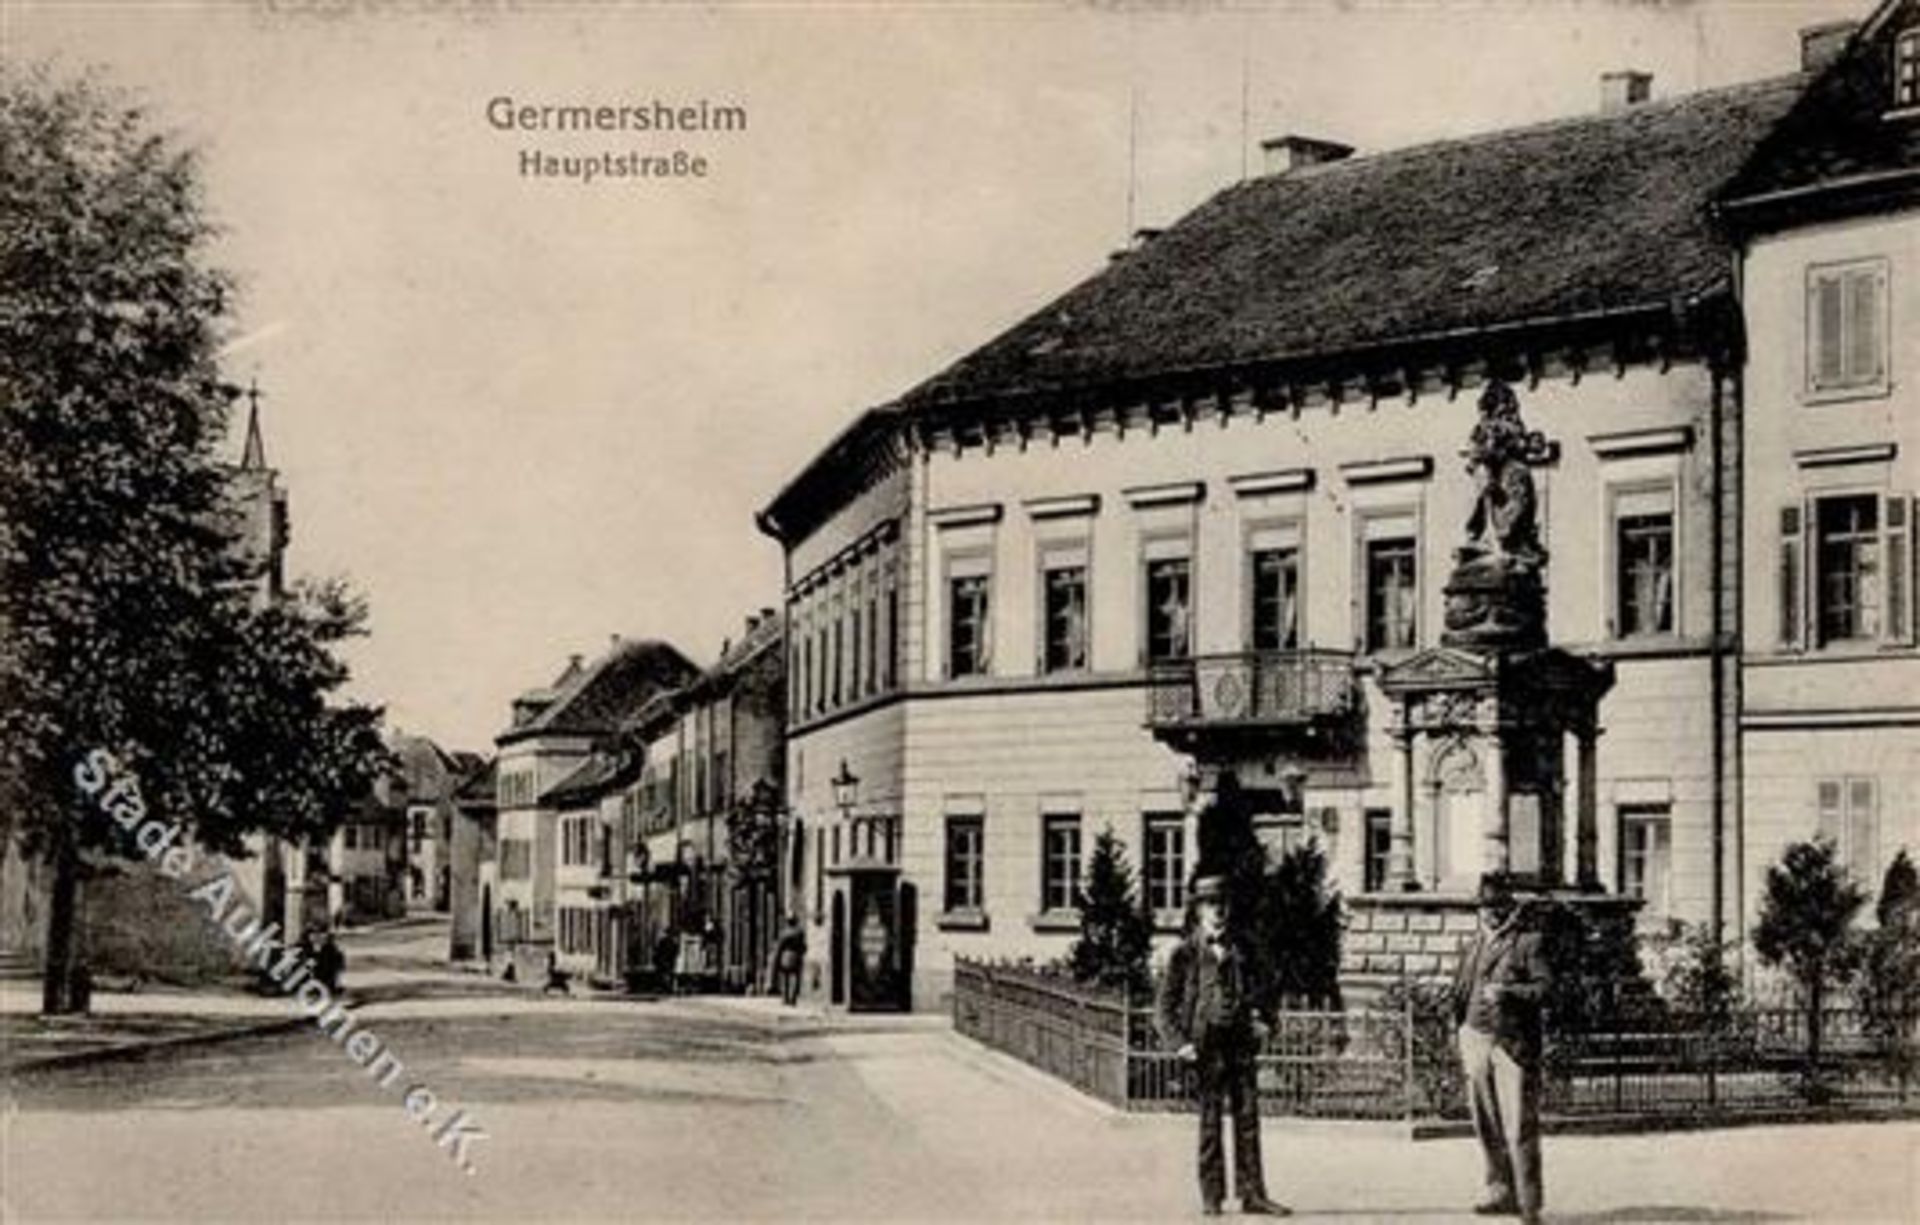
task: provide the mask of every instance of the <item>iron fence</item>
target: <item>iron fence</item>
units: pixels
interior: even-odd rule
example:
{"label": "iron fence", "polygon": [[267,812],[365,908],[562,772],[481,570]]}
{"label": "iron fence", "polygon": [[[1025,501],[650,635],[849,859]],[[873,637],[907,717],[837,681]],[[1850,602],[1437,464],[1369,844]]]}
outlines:
{"label": "iron fence", "polygon": [[[1920,1046],[1920,1017],[1873,1017],[1850,1008],[1826,1011],[1819,1057],[1810,1057],[1805,1013],[1768,1007],[1711,1019],[1661,1011],[1645,1017],[1609,1021],[1580,1033],[1553,1033],[1545,1053],[1543,1112],[1551,1119],[1641,1118],[1693,1120],[1824,1111],[1909,1111],[1920,1107],[1914,1081]],[[954,1019],[957,1031],[1041,1069],[1115,1106],[1142,1111],[1191,1110],[1194,1101],[1193,1066],[1161,1047],[1146,1001],[1076,983],[1068,974],[1030,965],[960,960],[955,965]],[[1337,1119],[1425,1121],[1465,1118],[1464,1094],[1450,1021],[1407,995],[1393,1006],[1355,1009],[1291,1008],[1282,1010],[1256,1059],[1262,1111],[1277,1115]]]}

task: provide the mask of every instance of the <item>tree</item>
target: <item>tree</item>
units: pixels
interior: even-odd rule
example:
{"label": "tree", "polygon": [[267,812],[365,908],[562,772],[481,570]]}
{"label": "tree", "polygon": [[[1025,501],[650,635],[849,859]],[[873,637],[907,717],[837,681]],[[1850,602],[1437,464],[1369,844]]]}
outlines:
{"label": "tree", "polygon": [[1124,849],[1110,827],[1097,836],[1088,864],[1087,880],[1079,899],[1081,932],[1070,952],[1070,964],[1076,980],[1143,993],[1150,984],[1148,965],[1151,947],[1151,927],[1137,900],[1132,874]]}
{"label": "tree", "polygon": [[1672,950],[1661,980],[1663,995],[1676,1011],[1711,1031],[1723,1031],[1728,1027],[1742,1000],[1741,984],[1733,958],[1735,949],[1710,923],[1682,924],[1674,937]]}
{"label": "tree", "polygon": [[236,389],[219,378],[215,351],[229,310],[229,280],[206,262],[209,238],[194,155],[151,131],[146,115],[91,79],[55,81],[44,69],[0,66],[0,333],[0,721],[0,807],[12,838],[51,867],[44,1009],[69,1011],[75,966],[76,893],[90,863],[131,857],[122,827],[75,787],[76,769],[98,752],[110,753],[136,785],[147,813],[177,823],[205,848],[232,853],[256,830],[296,837],[329,831],[383,763],[375,710],[329,701],[347,677],[334,647],[363,628],[365,608],[339,584],[299,585],[285,601],[262,600],[259,570],[237,547],[228,472],[217,456]]}
{"label": "tree", "polygon": [[1818,1076],[1824,1008],[1829,987],[1843,984],[1853,971],[1855,948],[1851,924],[1866,900],[1863,892],[1851,881],[1830,840],[1824,838],[1788,845],[1779,862],[1768,869],[1760,914],[1751,939],[1764,964],[1781,967],[1798,986],[1807,1021],[1809,1078]]}
{"label": "tree", "polygon": [[1869,1028],[1890,1052],[1905,1052],[1905,1038],[1920,1010],[1920,876],[1904,849],[1898,853],[1884,875],[1876,910],[1877,928],[1865,938],[1858,997]]}
{"label": "tree", "polygon": [[1343,906],[1336,891],[1328,889],[1325,855],[1313,844],[1293,848],[1267,876],[1260,909],[1256,914],[1257,942],[1268,997],[1275,1005],[1290,999],[1314,1001],[1314,1007],[1338,1009]]}

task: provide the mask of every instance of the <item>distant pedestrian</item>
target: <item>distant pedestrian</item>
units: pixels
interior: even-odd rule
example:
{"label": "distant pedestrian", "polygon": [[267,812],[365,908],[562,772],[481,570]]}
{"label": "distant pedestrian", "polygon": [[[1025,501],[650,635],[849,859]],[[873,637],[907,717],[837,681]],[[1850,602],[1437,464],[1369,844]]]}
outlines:
{"label": "distant pedestrian", "polygon": [[313,954],[314,977],[331,993],[338,993],[346,962],[344,952],[340,949],[332,931],[328,930],[322,935],[318,947]]}
{"label": "distant pedestrian", "polygon": [[550,950],[546,965],[545,980],[542,990],[543,995],[556,992],[563,995],[570,995],[570,974],[561,967],[557,950]]}
{"label": "distant pedestrian", "polygon": [[663,930],[655,942],[653,951],[654,957],[653,964],[655,973],[658,977],[666,994],[675,994],[675,974],[679,943],[678,935],[671,929]]}
{"label": "distant pedestrian", "polygon": [[797,1004],[805,955],[807,950],[806,937],[797,916],[789,915],[785,921],[784,928],[776,946],[775,959],[775,976],[785,1005],[791,1007]]}
{"label": "distant pedestrian", "polygon": [[1195,882],[1182,942],[1174,949],[1161,982],[1155,1015],[1163,1044],[1194,1066],[1199,1112],[1198,1177],[1204,1213],[1218,1216],[1226,1191],[1225,1157],[1221,1135],[1223,1106],[1232,1113],[1234,1136],[1234,1185],[1245,1214],[1287,1216],[1290,1210],[1268,1198],[1263,1176],[1256,1056],[1269,1028],[1256,1014],[1251,996],[1249,967],[1227,936],[1223,879],[1209,876]]}
{"label": "distant pedestrian", "polygon": [[1543,1203],[1539,1123],[1542,1053],[1544,1042],[1543,1005],[1551,979],[1541,933],[1533,928],[1527,907],[1516,903],[1511,879],[1504,872],[1483,875],[1479,890],[1481,927],[1458,967],[1451,996],[1470,1113],[1485,1165],[1485,1196],[1473,1209],[1479,1215],[1516,1215],[1529,1225],[1539,1221]]}

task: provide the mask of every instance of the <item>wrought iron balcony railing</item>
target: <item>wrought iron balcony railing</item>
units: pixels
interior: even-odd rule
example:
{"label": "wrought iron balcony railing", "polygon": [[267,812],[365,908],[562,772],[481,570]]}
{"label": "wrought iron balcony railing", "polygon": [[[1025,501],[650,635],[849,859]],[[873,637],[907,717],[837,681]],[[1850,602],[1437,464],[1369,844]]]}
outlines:
{"label": "wrought iron balcony railing", "polygon": [[1294,726],[1343,718],[1354,712],[1356,700],[1355,660],[1350,652],[1319,649],[1221,654],[1155,662],[1149,666],[1147,723],[1150,728],[1186,728],[1212,726]]}

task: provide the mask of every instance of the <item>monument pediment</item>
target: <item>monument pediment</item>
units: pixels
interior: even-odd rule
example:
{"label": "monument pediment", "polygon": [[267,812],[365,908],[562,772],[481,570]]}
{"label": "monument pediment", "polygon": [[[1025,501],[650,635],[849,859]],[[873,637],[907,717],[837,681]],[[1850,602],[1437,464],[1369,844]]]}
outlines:
{"label": "monument pediment", "polygon": [[1382,667],[1379,679],[1380,687],[1388,692],[1434,688],[1455,688],[1480,684],[1494,685],[1498,676],[1494,658],[1473,651],[1442,645],[1424,649],[1402,661]]}

